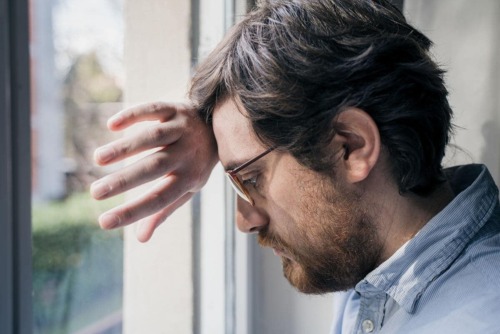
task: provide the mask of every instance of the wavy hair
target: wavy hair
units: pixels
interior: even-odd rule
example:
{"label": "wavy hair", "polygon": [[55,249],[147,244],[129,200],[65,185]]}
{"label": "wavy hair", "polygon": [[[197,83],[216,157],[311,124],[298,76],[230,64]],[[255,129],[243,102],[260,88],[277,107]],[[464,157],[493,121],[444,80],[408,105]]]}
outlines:
{"label": "wavy hair", "polygon": [[378,126],[382,143],[388,150],[393,175],[397,182],[401,193],[410,192],[425,196],[444,180],[441,163],[450,136],[452,111],[448,103],[443,77],[444,73],[430,57],[431,40],[407,23],[400,11],[385,0],[299,0],[293,1],[275,0],[262,2],[239,23],[235,25],[225,38],[199,66],[192,80],[190,99],[203,117],[210,122],[215,105],[228,98],[238,98],[246,110],[254,131],[264,144],[290,153],[302,164],[318,172],[325,173],[331,170],[333,161],[327,147],[336,132],[335,117],[348,107],[357,107],[368,113]]}

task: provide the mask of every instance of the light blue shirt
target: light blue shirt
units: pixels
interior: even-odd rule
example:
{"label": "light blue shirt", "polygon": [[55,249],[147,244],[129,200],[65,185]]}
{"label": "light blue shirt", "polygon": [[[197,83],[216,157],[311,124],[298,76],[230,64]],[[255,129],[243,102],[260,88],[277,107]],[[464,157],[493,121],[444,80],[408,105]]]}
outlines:
{"label": "light blue shirt", "polygon": [[332,334],[377,333],[431,333],[444,334],[448,333],[479,334],[500,333],[500,212],[497,187],[484,165],[469,165],[448,169],[447,173],[456,196],[445,208],[425,225],[414,238],[407,242],[387,260],[369,274],[350,291],[334,294],[334,318]]}

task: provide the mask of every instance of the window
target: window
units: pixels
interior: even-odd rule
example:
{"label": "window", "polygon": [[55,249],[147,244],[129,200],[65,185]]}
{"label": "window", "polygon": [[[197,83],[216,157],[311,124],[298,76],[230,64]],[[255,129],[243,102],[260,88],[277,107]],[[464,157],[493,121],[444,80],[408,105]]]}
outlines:
{"label": "window", "polygon": [[123,261],[123,231],[102,231],[96,223],[98,215],[106,208],[118,204],[123,197],[100,203],[91,199],[88,190],[90,183],[104,173],[92,163],[93,150],[102,142],[111,140],[110,132],[105,129],[106,119],[122,108],[123,62],[123,0],[87,1],[62,0],[56,1],[31,0],[29,4],[30,17],[31,131],[32,228],[33,262],[33,333],[85,333],[94,332],[121,333],[122,321]]}

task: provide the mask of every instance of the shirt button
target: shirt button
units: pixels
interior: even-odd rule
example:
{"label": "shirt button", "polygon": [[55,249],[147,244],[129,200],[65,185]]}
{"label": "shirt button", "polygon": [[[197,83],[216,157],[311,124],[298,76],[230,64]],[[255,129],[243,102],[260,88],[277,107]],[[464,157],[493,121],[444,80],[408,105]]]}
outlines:
{"label": "shirt button", "polygon": [[362,323],[362,327],[364,332],[367,333],[371,333],[374,329],[374,325],[372,321],[370,320],[364,320]]}

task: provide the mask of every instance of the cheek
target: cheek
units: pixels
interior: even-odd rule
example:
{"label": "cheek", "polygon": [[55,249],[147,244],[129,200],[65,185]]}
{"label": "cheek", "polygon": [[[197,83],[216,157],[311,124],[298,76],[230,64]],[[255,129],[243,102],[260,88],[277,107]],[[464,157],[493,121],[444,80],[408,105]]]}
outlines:
{"label": "cheek", "polygon": [[321,235],[321,229],[316,225],[321,224],[318,220],[318,212],[311,211],[311,209],[317,211],[321,205],[317,197],[301,188],[291,182],[284,182],[280,187],[276,186],[271,193],[272,200],[268,201],[269,205],[268,211],[270,214],[270,229],[280,237],[286,244],[295,249],[299,246],[305,250],[315,246],[318,240],[318,235]]}
{"label": "cheek", "polygon": [[279,233],[282,238],[288,238],[289,234],[293,234],[296,227],[296,223],[298,218],[301,205],[301,195],[297,189],[293,178],[289,178],[287,173],[273,177],[272,181],[269,185],[266,201],[267,205],[267,211],[270,215],[271,225],[270,227],[274,232]]}
{"label": "cheek", "polygon": [[307,233],[308,225],[312,223],[311,219],[311,212],[308,211],[310,207],[318,206],[318,197],[315,190],[321,182],[319,178],[312,172],[299,165],[293,157],[288,155],[283,157],[274,165],[272,176],[271,174],[265,190],[266,196],[266,210],[270,216],[270,229],[290,245],[300,243],[307,240]]}
{"label": "cheek", "polygon": [[301,171],[294,159],[290,157],[283,157],[277,164],[274,169],[274,173],[270,177],[266,191],[268,203],[285,211],[290,215],[295,213],[302,203],[301,203],[305,196],[303,187],[300,180],[304,180],[308,175]]}

